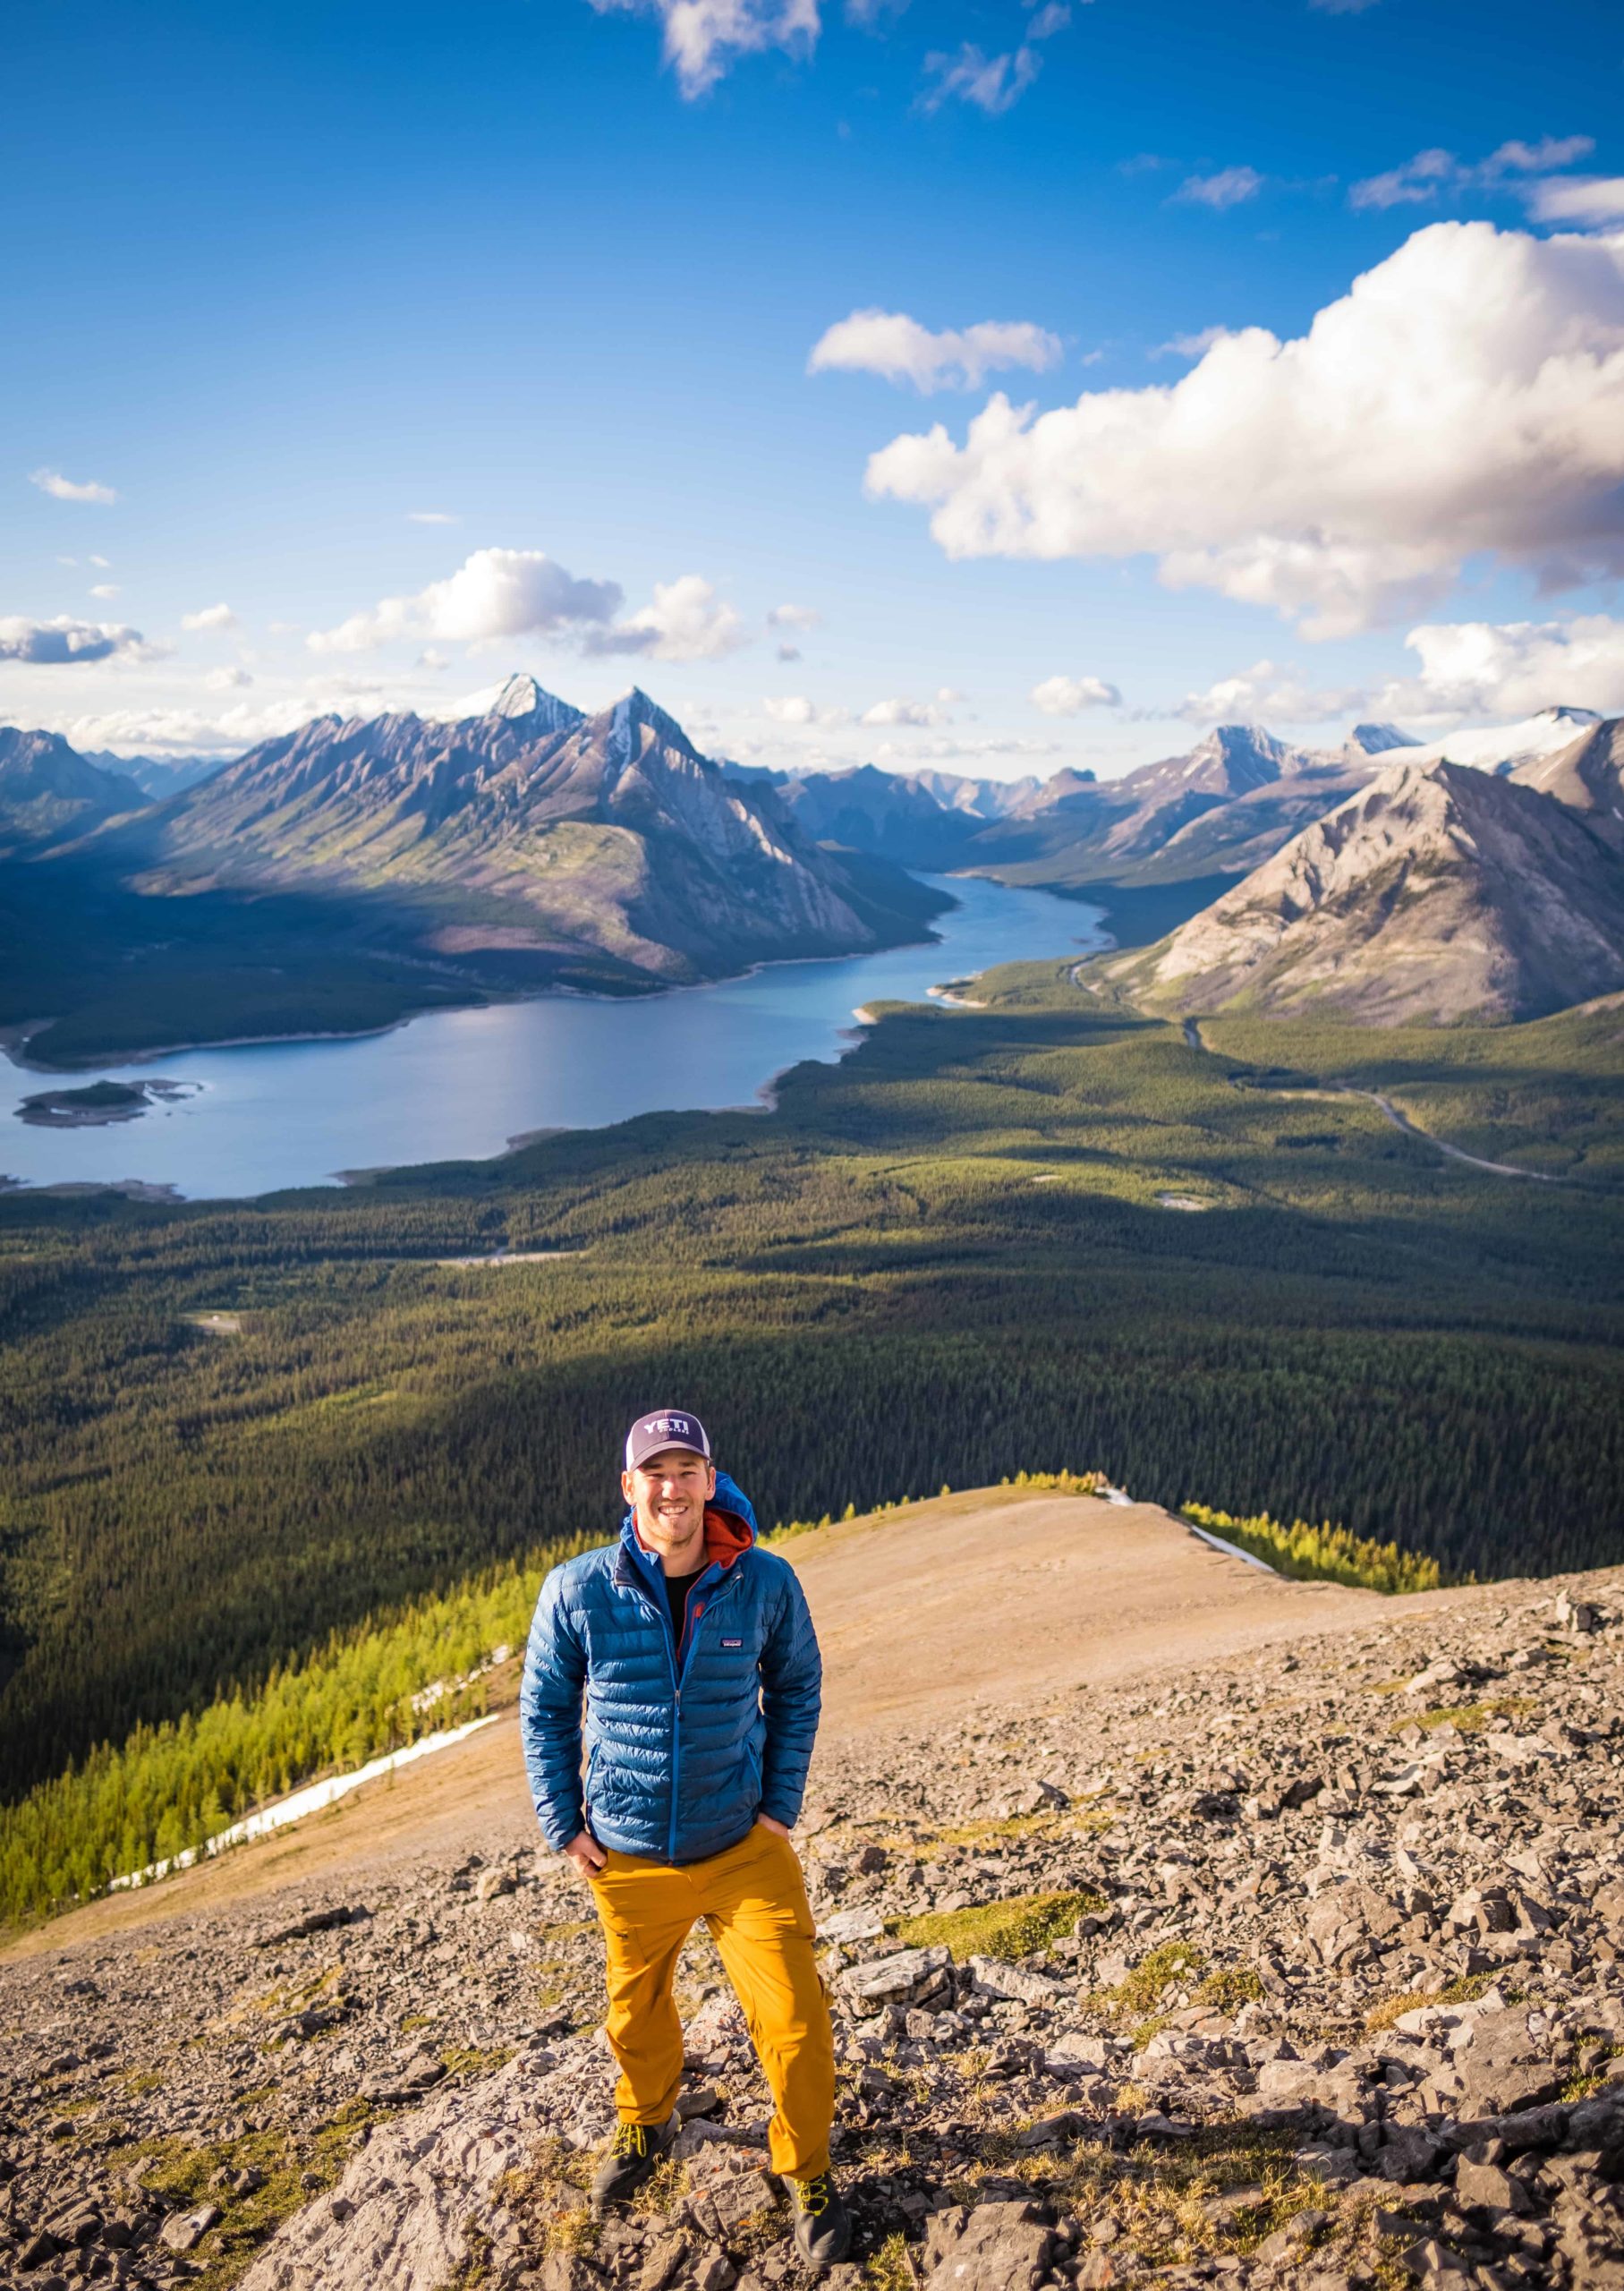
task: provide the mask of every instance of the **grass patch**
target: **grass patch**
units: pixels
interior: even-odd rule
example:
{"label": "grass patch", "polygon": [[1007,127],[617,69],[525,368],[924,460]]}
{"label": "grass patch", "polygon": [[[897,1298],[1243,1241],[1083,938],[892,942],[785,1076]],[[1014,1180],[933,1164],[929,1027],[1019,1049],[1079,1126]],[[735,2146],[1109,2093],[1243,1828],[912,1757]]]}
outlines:
{"label": "grass patch", "polygon": [[956,1963],[978,1955],[1011,1962],[1047,1947],[1073,1930],[1078,1918],[1104,1908],[1103,1896],[1087,1890],[1040,1894],[889,1921],[886,1929],[907,1947],[948,1946]]}
{"label": "grass patch", "polygon": [[916,2278],[905,2236],[898,2231],[891,2234],[863,2264],[863,2278],[866,2291],[915,2291]]}
{"label": "grass patch", "polygon": [[[1449,2008],[1477,1999],[1496,1985],[1500,1976],[1493,1971],[1459,1976],[1439,1992],[1410,1991],[1382,2001],[1368,2009],[1364,2019],[1365,2027],[1373,2032],[1390,2030],[1407,2011],[1432,2007]],[[1501,1982],[1509,2003],[1520,2001],[1518,1992]]]}
{"label": "grass patch", "polygon": [[[1062,2178],[1048,2191],[1057,2205],[1077,2216],[1086,2233],[1093,2223],[1110,2216],[1122,2232],[1110,2252],[1135,2251],[1145,2267],[1164,2267],[1224,2256],[1245,2256],[1300,2213],[1326,2206],[1325,2190],[1295,2166],[1293,2136],[1242,2125],[1202,2127],[1175,2148],[1144,2144],[1118,2158],[1093,2142],[1079,2143]],[[1138,2280],[1138,2268],[1131,2268],[1122,2279]]]}
{"label": "grass patch", "polygon": [[493,2191],[493,2199],[520,2217],[540,2257],[555,2253],[588,2254],[597,2246],[601,2224],[587,2207],[586,2191],[595,2160],[590,2151],[574,2150],[550,2134],[537,2142],[525,2164],[502,2176]]}
{"label": "grass patch", "polygon": [[1206,1963],[1205,1953],[1193,1943],[1175,1939],[1152,1949],[1114,1989],[1096,1993],[1091,2002],[1096,2006],[1125,2014],[1148,2013],[1162,2000],[1169,1988],[1190,1986],[1202,1974]]}
{"label": "grass patch", "polygon": [[507,2045],[489,2048],[455,2047],[447,2048],[440,2057],[449,2076],[471,2079],[492,2074],[514,2057],[514,2048]]}
{"label": "grass patch", "polygon": [[1200,2001],[1212,2004],[1217,2010],[1235,2012],[1248,2002],[1261,2002],[1265,1993],[1261,1977],[1254,1966],[1246,1965],[1218,1968],[1203,1979],[1196,1993]]}
{"label": "grass patch", "polygon": [[[305,2185],[308,2175],[324,2190],[336,2181],[377,2111],[357,2099],[310,2134],[272,2130],[194,2146],[178,2138],[139,2143],[134,2154],[150,2159],[142,2185],[171,2205],[192,2210],[208,2202],[220,2206],[224,2219],[204,2236],[191,2257],[191,2282],[203,2291],[226,2291],[247,2269],[259,2249],[281,2222],[309,2202],[317,2190]],[[228,2177],[251,2168],[262,2174],[264,2184],[251,2193],[235,2197],[229,2191]]]}

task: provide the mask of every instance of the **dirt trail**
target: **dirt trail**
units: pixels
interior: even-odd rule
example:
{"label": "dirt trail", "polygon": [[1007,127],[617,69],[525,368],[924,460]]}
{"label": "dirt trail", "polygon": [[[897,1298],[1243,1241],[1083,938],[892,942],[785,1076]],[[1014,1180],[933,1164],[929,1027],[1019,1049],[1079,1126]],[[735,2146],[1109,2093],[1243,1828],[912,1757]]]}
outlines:
{"label": "dirt trail", "polygon": [[[1158,1506],[1007,1489],[983,1488],[838,1524],[780,1546],[803,1579],[817,1622],[826,1665],[824,1740],[833,1744],[976,1704],[1018,1705],[1080,1686],[1191,1670],[1248,1648],[1369,1623],[1373,1611],[1416,1610],[1482,1594],[1442,1593],[1399,1601],[1327,1584],[1289,1583],[1207,1546]],[[397,1775],[364,1786],[330,1809],[150,1888],[97,1901],[0,1951],[0,1959],[64,1947],[186,1912],[210,1911],[291,1886],[361,1890],[381,1864],[429,1855],[446,1861],[530,1840],[535,1834],[511,1708],[501,1722]],[[515,1665],[496,1681],[498,1701],[516,1694]]]}

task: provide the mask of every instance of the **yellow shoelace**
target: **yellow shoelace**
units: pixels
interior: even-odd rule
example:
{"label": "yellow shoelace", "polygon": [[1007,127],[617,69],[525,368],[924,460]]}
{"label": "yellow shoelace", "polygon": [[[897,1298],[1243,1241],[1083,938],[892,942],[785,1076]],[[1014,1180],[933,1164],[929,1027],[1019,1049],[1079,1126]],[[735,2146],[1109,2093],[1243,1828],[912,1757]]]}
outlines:
{"label": "yellow shoelace", "polygon": [[646,2128],[639,2123],[623,2123],[616,2132],[614,2152],[617,2155],[643,2157],[647,2151]]}
{"label": "yellow shoelace", "polygon": [[828,2174],[820,2174],[795,2184],[798,2209],[803,2213],[814,2217],[819,2216],[829,2205],[831,2191]]}

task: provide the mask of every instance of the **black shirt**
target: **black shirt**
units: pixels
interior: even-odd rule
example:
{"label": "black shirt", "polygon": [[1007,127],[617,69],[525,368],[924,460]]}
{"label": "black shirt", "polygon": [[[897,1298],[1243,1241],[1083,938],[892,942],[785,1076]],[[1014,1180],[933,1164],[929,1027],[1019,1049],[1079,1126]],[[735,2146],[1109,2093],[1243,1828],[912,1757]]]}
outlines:
{"label": "black shirt", "polygon": [[709,1560],[699,1568],[689,1573],[679,1576],[666,1575],[665,1582],[671,1619],[674,1641],[680,1656],[685,1625],[688,1594],[709,1566]]}

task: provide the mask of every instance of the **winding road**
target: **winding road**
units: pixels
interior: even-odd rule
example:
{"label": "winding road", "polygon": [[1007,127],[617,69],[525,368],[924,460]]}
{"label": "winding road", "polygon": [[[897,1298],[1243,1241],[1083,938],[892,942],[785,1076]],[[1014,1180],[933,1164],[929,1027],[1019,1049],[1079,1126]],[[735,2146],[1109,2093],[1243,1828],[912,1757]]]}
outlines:
{"label": "winding road", "polygon": [[[1254,1089],[1286,1097],[1317,1099],[1353,1096],[1364,1099],[1375,1105],[1391,1126],[1452,1160],[1484,1171],[1514,1180],[1556,1184],[1566,1182],[1559,1174],[1533,1171],[1478,1157],[1425,1131],[1383,1094],[1331,1081],[1309,1089],[1249,1082],[1231,1084],[1234,1087]],[[1197,1018],[1186,1018],[1183,1022],[1183,1035],[1187,1046],[1209,1055]]]}

